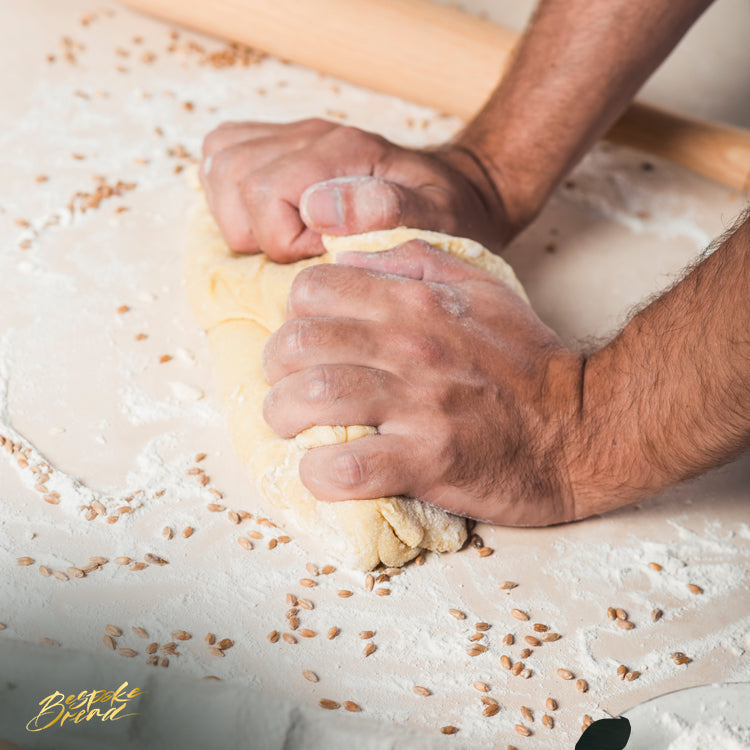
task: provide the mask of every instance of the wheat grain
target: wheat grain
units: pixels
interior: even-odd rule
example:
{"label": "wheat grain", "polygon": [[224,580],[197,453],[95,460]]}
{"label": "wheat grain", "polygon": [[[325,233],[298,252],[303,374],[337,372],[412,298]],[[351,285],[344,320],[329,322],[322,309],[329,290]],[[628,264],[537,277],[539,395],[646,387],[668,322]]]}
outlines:
{"label": "wheat grain", "polygon": [[541,633],[540,640],[544,642],[553,642],[558,640],[562,637],[560,634],[552,632],[545,633]]}

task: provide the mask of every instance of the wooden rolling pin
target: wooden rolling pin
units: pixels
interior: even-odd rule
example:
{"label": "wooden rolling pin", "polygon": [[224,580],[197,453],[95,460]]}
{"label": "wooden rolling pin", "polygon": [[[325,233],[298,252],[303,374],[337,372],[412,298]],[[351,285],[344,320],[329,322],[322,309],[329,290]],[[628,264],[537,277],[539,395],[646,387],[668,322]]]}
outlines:
{"label": "wooden rolling pin", "polygon": [[[483,104],[498,81],[519,34],[502,26],[427,0],[187,0],[124,0],[128,5],[155,16],[219,37],[239,42],[369,88],[413,101],[468,120]],[[733,188],[747,192],[750,182],[750,131],[689,118],[637,102],[628,109],[606,136],[609,140],[665,158]]]}

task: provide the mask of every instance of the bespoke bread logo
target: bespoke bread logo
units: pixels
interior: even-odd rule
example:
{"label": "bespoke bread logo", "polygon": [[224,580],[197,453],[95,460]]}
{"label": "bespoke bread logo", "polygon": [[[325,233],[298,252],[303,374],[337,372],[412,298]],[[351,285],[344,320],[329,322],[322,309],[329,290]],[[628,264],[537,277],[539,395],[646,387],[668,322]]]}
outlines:
{"label": "bespoke bread logo", "polygon": [[138,715],[138,713],[124,713],[130,701],[148,692],[137,688],[128,689],[128,682],[124,682],[115,690],[92,690],[69,695],[56,691],[41,700],[38,705],[42,708],[26,725],[27,732],[35,732],[45,730],[57,724],[62,727],[67,721],[77,724],[94,720],[107,721],[114,721]]}

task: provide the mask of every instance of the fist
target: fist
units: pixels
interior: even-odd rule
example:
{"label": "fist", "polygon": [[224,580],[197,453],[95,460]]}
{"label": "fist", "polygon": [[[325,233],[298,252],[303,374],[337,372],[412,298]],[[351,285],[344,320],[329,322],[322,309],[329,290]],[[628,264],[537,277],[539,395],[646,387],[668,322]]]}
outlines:
{"label": "fist", "polygon": [[350,234],[406,226],[471,237],[497,253],[509,237],[509,227],[502,199],[475,155],[464,146],[446,146],[429,152],[400,147],[375,134],[317,119],[283,124],[248,122],[224,123],[205,138],[200,175],[211,210],[229,247],[236,252],[264,252],[277,262],[289,262],[324,253],[320,234]]}

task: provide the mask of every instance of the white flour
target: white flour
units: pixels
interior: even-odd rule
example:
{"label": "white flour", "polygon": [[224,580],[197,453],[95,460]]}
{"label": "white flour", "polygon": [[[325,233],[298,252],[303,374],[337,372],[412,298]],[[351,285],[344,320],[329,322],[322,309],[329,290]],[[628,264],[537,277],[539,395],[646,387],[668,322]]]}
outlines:
{"label": "white flour", "polygon": [[690,725],[683,719],[667,714],[663,719],[664,725],[673,730],[678,727],[676,735],[669,745],[668,750],[748,750],[750,746],[750,727],[742,727],[733,725],[721,718],[708,722],[701,722]]}

